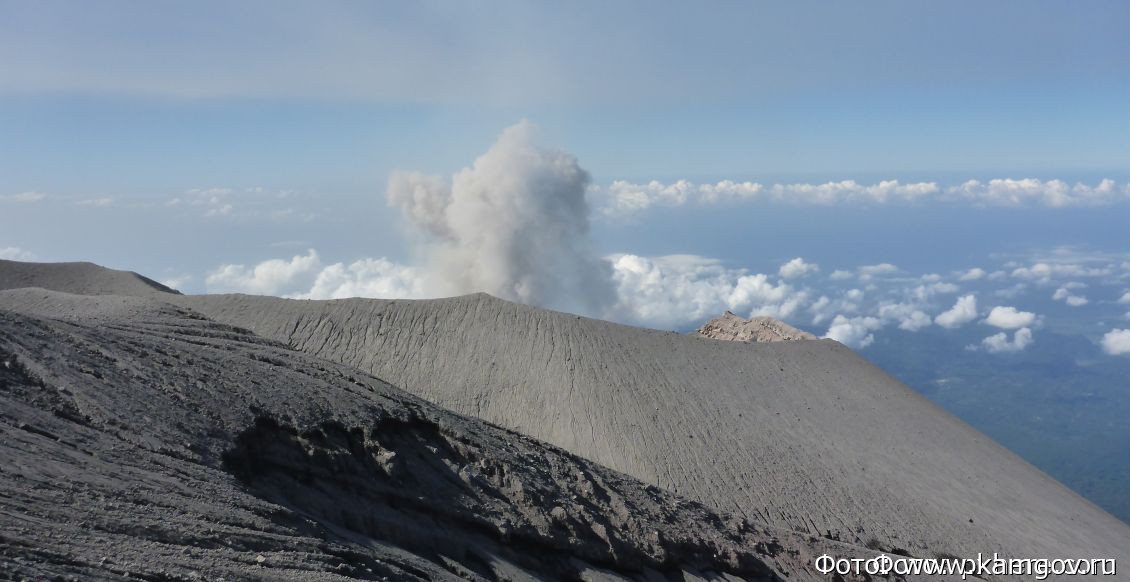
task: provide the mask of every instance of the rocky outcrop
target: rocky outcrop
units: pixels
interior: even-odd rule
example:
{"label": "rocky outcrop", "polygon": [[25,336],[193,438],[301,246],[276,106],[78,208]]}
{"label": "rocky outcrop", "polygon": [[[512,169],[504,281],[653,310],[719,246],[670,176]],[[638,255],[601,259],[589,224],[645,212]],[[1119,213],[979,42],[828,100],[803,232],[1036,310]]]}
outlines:
{"label": "rocky outcrop", "polygon": [[819,339],[815,335],[798,329],[783,322],[767,316],[756,316],[749,319],[745,319],[727,310],[723,315],[707,322],[695,332],[699,335],[711,339],[749,343],[771,342],[805,340],[814,340]]}

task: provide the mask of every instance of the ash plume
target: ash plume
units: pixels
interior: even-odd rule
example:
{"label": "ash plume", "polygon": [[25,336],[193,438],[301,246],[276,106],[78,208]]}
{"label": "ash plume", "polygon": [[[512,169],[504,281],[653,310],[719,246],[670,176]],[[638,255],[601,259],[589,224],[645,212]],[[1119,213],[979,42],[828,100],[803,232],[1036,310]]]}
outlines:
{"label": "ash plume", "polygon": [[418,173],[396,172],[390,178],[387,191],[388,205],[399,208],[422,240],[430,282],[437,293],[456,294],[483,291],[508,300],[584,314],[599,315],[616,301],[610,266],[596,254],[589,236],[589,205],[584,197],[591,178],[571,154],[538,146],[534,141],[535,127],[524,121],[504,130],[494,145],[471,165],[454,174],[450,180]]}

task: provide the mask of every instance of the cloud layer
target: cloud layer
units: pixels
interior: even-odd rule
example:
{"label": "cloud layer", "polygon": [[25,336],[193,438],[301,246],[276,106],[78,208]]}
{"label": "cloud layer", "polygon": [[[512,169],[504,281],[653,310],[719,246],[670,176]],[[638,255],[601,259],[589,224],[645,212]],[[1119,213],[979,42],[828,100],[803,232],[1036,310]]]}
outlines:
{"label": "cloud layer", "polygon": [[661,206],[675,207],[689,204],[708,205],[726,202],[761,200],[791,204],[824,205],[859,203],[875,204],[906,203],[926,200],[1004,207],[1041,206],[1055,208],[1107,205],[1122,202],[1130,202],[1130,183],[1121,185],[1106,178],[1095,185],[1080,183],[1072,185],[1060,180],[1020,179],[1002,178],[987,181],[969,180],[945,189],[936,182],[919,182],[903,183],[895,178],[865,185],[852,180],[817,183],[762,184],[757,182],[724,180],[718,182],[697,184],[688,180],[679,180],[668,183],[657,181],[637,183],[621,180],[613,181],[607,188],[593,187],[592,192],[604,215],[622,216]]}

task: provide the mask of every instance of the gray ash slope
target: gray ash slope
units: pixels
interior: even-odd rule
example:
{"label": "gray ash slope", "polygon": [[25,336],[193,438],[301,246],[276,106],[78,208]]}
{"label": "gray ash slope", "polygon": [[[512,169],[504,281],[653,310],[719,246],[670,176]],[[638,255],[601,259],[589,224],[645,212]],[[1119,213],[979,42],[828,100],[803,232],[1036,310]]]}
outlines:
{"label": "gray ash slope", "polygon": [[134,272],[109,269],[89,262],[49,263],[38,263],[0,260],[0,290],[36,287],[86,295],[99,295],[114,294],[118,295],[161,298],[179,292]]}
{"label": "gray ash slope", "polygon": [[858,548],[755,525],[676,496],[527,437],[444,410],[352,368],[318,359],[182,308],[148,298],[72,295],[39,289],[0,291],[0,571],[14,579],[260,579],[269,580],[410,579],[447,580],[616,579],[816,579],[808,566],[818,554],[863,555]]}
{"label": "gray ash slope", "polygon": [[1010,557],[1095,557],[1128,559],[1129,528],[831,340],[746,344],[627,327],[509,303],[483,295],[426,301],[339,300],[299,301],[243,296],[164,297],[214,320],[243,327],[307,353],[362,370],[445,407],[525,433],[622,472],[754,522],[804,532],[802,540],[827,535],[853,544],[902,549],[919,556],[999,551]]}
{"label": "gray ash slope", "polygon": [[832,340],[746,344],[629,327],[523,306],[479,294],[442,300],[412,301],[353,300],[305,301],[245,296],[195,296],[177,300],[218,320],[242,326],[303,351],[364,370],[442,406],[522,432],[648,482],[754,521],[855,543],[903,549],[920,556],[943,554],[966,556],[996,551],[1008,557],[1085,556],[1130,559],[1130,528]]}

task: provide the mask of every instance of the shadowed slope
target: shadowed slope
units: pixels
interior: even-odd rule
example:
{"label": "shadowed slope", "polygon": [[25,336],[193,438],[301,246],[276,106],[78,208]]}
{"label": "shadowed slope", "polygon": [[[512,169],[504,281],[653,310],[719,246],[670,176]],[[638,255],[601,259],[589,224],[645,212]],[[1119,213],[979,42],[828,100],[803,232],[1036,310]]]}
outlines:
{"label": "shadowed slope", "polygon": [[247,327],[306,352],[363,369],[441,405],[529,434],[654,484],[762,522],[862,544],[870,541],[927,556],[934,552],[962,555],[999,551],[1008,556],[1083,556],[1128,558],[1129,528],[882,372],[839,343],[829,340],[744,344],[628,327],[522,306],[479,294],[457,298],[423,301],[341,300],[321,302],[242,296],[200,296],[179,300],[219,320]]}
{"label": "shadowed slope", "polygon": [[314,358],[174,306],[138,298],[73,296],[37,289],[0,292],[0,516],[0,566],[6,574],[42,580],[60,574],[84,579],[226,577],[244,579],[570,579],[621,576],[659,580],[688,576],[817,579],[807,568],[818,554],[861,555],[858,548],[755,526],[654,488],[524,436],[447,412],[356,370]]}

